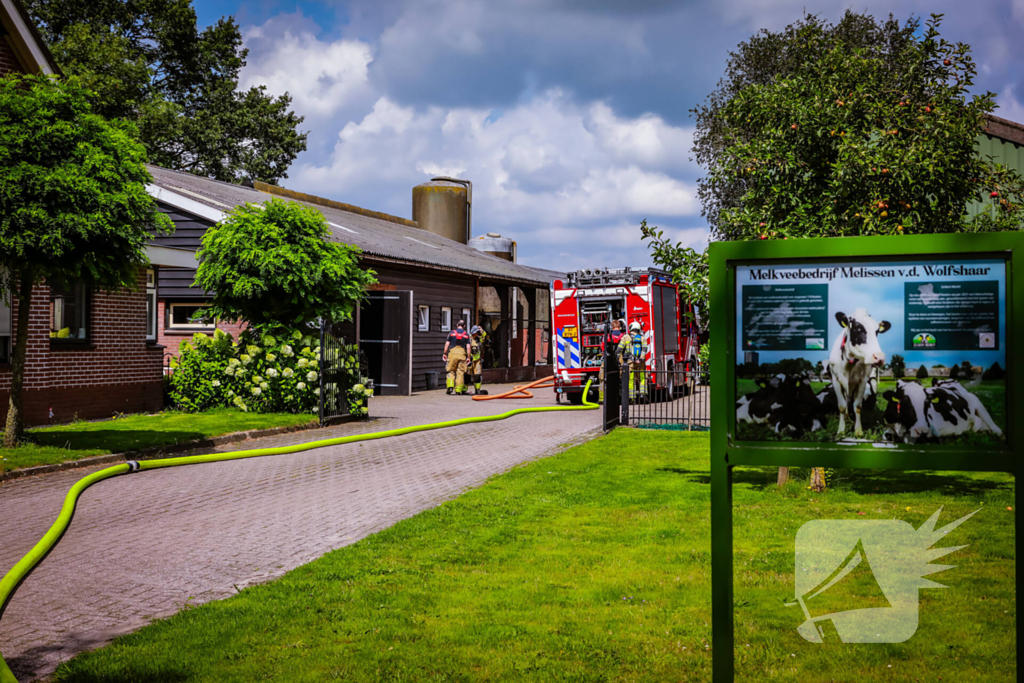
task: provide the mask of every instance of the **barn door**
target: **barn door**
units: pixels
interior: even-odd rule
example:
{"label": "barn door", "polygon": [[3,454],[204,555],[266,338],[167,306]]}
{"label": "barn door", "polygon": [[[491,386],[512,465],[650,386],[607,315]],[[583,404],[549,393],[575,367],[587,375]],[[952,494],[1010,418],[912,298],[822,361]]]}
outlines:
{"label": "barn door", "polygon": [[412,291],[372,291],[367,293],[368,299],[362,304],[361,315],[360,345],[367,357],[370,375],[374,381],[375,395],[411,395]]}

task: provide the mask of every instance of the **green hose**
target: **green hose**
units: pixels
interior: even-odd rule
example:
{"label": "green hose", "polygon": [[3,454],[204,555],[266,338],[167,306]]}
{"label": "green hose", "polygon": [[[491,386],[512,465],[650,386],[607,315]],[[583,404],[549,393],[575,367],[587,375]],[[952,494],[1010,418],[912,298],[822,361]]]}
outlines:
{"label": "green hose", "polygon": [[[522,408],[491,416],[480,416],[364,434],[341,437],[276,448],[270,448],[124,463],[95,472],[76,482],[67,494],[58,518],[42,538],[0,581],[0,619],[18,588],[59,542],[70,525],[80,496],[90,486],[106,479],[133,472],[188,465],[293,453],[324,447],[371,440],[474,423],[502,420],[520,414],[538,412],[597,409],[599,405],[586,401],[592,380],[588,380],[583,392],[583,406],[538,407]],[[4,660],[0,655],[0,683],[19,683]]]}

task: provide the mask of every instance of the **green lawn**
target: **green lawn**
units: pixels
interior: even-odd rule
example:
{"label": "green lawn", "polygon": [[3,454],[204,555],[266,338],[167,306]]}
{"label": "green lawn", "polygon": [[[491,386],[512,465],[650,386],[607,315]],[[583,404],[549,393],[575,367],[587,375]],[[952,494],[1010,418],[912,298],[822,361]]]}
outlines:
{"label": "green lawn", "polygon": [[98,422],[79,422],[29,430],[26,443],[14,449],[0,449],[0,471],[64,462],[90,456],[168,445],[235,432],[305,424],[316,418],[310,414],[256,414],[223,408],[196,414],[167,412],[151,415],[129,415],[118,419]]}
{"label": "green lawn", "polygon": [[[613,682],[710,681],[710,608],[708,439],[706,435],[618,429],[611,435],[497,476],[484,486],[293,571],[275,582],[246,589],[235,597],[187,610],[61,666],[55,680],[97,683],[231,681],[532,681]],[[777,490],[774,471],[744,469],[735,476],[738,681],[774,681],[1010,681],[1015,674],[1015,627],[1012,480],[1004,475],[866,472],[840,480],[838,490],[813,495],[801,479]],[[793,600],[793,537],[800,524],[814,518],[905,519],[917,527],[942,504],[942,523],[981,507],[985,508],[946,538],[944,545],[971,544],[944,561],[958,567],[934,577],[950,589],[922,591],[921,629],[907,643],[896,645],[812,645],[797,635],[801,612],[783,603]]]}
{"label": "green lawn", "polygon": [[[737,424],[738,439],[755,441],[788,441],[793,440],[817,442],[835,442],[838,429],[838,415],[831,415],[821,429],[798,437],[776,434],[769,426],[760,424]],[[1005,431],[1006,427],[1006,395],[1005,380],[968,382],[963,383],[966,389],[980,398],[996,424]],[[896,381],[892,379],[881,379],[878,384],[878,399],[874,425],[865,427],[863,438],[881,442],[886,429],[883,416],[888,402],[882,397],[885,391],[895,389]],[[1004,439],[988,432],[968,432],[957,436],[943,438],[941,442],[972,445],[985,444],[1004,444]],[[753,379],[737,379],[737,397],[758,391],[758,387]],[[811,386],[815,394],[829,383],[812,381]],[[848,420],[846,436],[853,437],[853,429]],[[931,386],[931,380],[916,380],[912,376],[908,380],[920,381],[927,386]]]}

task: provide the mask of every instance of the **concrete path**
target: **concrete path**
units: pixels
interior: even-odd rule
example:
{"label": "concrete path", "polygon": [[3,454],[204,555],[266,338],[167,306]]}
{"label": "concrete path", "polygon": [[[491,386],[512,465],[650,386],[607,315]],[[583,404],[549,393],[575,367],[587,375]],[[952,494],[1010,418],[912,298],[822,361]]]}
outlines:
{"label": "concrete path", "polygon": [[[60,662],[189,605],[226,597],[248,584],[262,582],[449,499],[518,464],[547,455],[599,433],[600,411],[568,411],[520,415],[507,420],[319,449],[303,453],[159,470],[120,477],[97,484],[83,495],[74,522],[62,542],[20,588],[0,624],[0,651],[21,681],[51,674]],[[535,399],[475,402],[468,398],[447,396],[441,391],[372,400],[370,421],[228,445],[220,450],[276,446],[470,416],[501,413],[516,407],[555,405],[549,389],[535,391]],[[99,467],[32,477],[0,484],[0,576],[39,540],[55,519],[65,494],[73,483]]]}

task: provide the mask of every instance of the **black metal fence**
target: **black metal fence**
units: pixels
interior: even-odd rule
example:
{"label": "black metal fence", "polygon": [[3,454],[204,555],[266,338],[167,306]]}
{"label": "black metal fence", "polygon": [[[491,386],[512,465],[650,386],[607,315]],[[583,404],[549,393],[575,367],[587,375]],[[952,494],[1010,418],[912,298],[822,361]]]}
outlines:
{"label": "black metal fence", "polygon": [[[618,424],[640,428],[688,431],[706,431],[710,429],[710,387],[707,373],[695,370],[675,369],[653,371],[633,371],[626,365],[620,371],[606,372],[605,402],[605,428]],[[610,406],[610,395],[618,393],[616,400],[619,416],[617,421],[613,421],[608,412]]]}
{"label": "black metal fence", "polygon": [[351,372],[345,369],[344,339],[335,337],[323,325],[320,335],[319,410],[319,420],[322,425],[333,420],[350,414],[347,392],[351,387]]}

